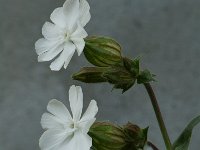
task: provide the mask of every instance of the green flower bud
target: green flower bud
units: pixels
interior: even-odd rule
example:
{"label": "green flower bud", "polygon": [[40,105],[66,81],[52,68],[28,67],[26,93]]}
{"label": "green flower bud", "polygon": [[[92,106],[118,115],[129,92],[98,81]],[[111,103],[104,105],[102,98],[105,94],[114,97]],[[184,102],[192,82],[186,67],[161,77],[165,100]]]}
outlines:
{"label": "green flower bud", "polygon": [[140,72],[140,60],[138,58],[133,60],[129,59],[125,57],[124,59],[123,57],[124,66],[133,76],[137,78]]}
{"label": "green flower bud", "polygon": [[130,89],[136,82],[136,80],[138,84],[144,84],[153,81],[155,81],[154,77],[156,76],[152,74],[147,70],[140,71],[140,63],[139,59],[135,59],[133,60],[126,58],[121,59],[123,60],[122,63],[117,63],[107,67],[86,67],[82,68],[79,72],[74,74],[72,77],[74,80],[78,80],[87,83],[94,83],[107,82],[113,84],[115,89],[120,89],[124,90],[121,92],[123,93]]}
{"label": "green flower bud", "polygon": [[111,123],[103,122],[96,122],[98,123],[94,123],[90,130],[88,134],[92,137],[93,142],[92,147],[93,145],[92,149],[97,150],[136,150],[143,149],[144,146],[146,142],[147,136],[147,131],[146,129],[144,130],[141,129],[137,126],[130,123],[123,127],[120,127]]}
{"label": "green flower bud", "polygon": [[107,70],[107,68],[99,67],[86,67],[82,68],[78,73],[73,74],[72,78],[75,80],[77,80],[87,83],[95,83],[106,82],[107,80],[107,79],[103,77],[103,73]]}
{"label": "green flower bud", "polygon": [[123,93],[133,86],[136,80],[136,78],[127,70],[123,67],[121,66],[113,66],[113,67],[109,69],[105,72],[104,71],[103,77],[106,78],[109,83],[114,84],[114,88],[119,89],[123,89]]}
{"label": "green flower bud", "polygon": [[85,39],[86,45],[85,43],[84,54],[85,56],[90,63],[96,66],[103,67],[105,67],[113,65],[117,63],[123,62],[122,61],[121,52],[121,48],[119,44],[114,40],[110,38],[104,37],[89,37]]}
{"label": "green flower bud", "polygon": [[93,83],[108,82],[112,84],[114,84],[114,88],[118,89],[122,89],[124,93],[126,91],[133,86],[136,80],[136,78],[128,71],[122,66],[120,65],[115,65],[117,66],[107,67],[85,67],[81,69],[78,73],[73,74],[72,78],[75,80],[78,80],[87,83]]}
{"label": "green flower bud", "polygon": [[129,141],[133,141],[131,142],[130,142],[129,147],[132,147],[132,149],[143,149],[145,144],[146,144],[147,138],[148,128],[142,129],[141,129],[136,125],[134,125],[129,122],[128,124],[124,126],[124,132],[125,132],[127,136],[126,136],[128,140]]}
{"label": "green flower bud", "polygon": [[98,150],[121,150],[126,146],[125,135],[122,128],[118,126],[114,125],[110,123],[102,122],[96,122],[90,129],[89,134],[92,138],[93,142],[93,149]]}

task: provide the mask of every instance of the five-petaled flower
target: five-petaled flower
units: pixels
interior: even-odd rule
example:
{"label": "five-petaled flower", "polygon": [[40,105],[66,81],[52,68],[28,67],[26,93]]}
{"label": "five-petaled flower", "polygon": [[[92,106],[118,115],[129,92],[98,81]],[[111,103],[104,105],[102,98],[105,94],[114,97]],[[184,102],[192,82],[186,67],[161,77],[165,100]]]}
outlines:
{"label": "five-petaled flower", "polygon": [[66,0],[66,1],[63,6],[63,7],[56,8],[51,15],[50,18],[53,23],[47,22],[43,25],[42,32],[44,38],[39,39],[35,44],[35,48],[38,55],[38,61],[41,62],[45,61],[49,61],[53,59],[58,55],[60,55],[51,63],[50,67],[52,71],[58,71],[62,68],[63,64],[65,69],[66,69],[76,49],[79,56],[82,52],[84,48],[85,44],[84,38],[87,37],[87,33],[84,29],[83,27],[88,23],[91,17],[89,12],[90,8],[89,3],[85,0]]}
{"label": "five-petaled flower", "polygon": [[48,130],[44,132],[39,141],[40,148],[43,150],[89,150],[92,145],[92,141],[91,137],[87,134],[91,126],[94,122],[96,118],[95,117],[96,114],[98,110],[98,108],[95,100],[91,100],[91,101],[86,111],[83,115],[81,118],[81,116],[83,104],[83,95],[81,87],[72,85],[70,88],[69,93],[69,100],[72,113],[72,117],[68,110],[63,103],[55,99],[50,101],[47,107],[48,112],[50,113],[45,113],[42,115],[41,124],[44,129]]}

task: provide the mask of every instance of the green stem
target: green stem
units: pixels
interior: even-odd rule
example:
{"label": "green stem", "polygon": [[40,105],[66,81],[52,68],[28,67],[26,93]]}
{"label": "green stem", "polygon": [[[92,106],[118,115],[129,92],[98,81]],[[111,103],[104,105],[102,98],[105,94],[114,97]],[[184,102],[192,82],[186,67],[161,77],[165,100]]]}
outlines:
{"label": "green stem", "polygon": [[170,141],[169,134],[168,136],[167,130],[164,123],[160,109],[155,95],[153,90],[150,84],[148,83],[144,84],[144,85],[148,93],[151,100],[152,106],[153,104],[154,112],[155,112],[158,123],[163,137],[167,150],[172,150],[172,145]]}

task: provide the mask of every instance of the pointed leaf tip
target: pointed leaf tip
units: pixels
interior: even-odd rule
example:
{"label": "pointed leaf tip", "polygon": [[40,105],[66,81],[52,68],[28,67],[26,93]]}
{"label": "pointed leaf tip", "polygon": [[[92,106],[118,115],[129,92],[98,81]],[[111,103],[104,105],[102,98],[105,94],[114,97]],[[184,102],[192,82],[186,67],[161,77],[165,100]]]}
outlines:
{"label": "pointed leaf tip", "polygon": [[193,128],[200,123],[200,116],[199,116],[195,118],[188,124],[188,125],[181,134],[178,138],[174,143],[173,146],[173,150],[188,150],[190,142],[190,141],[192,134]]}

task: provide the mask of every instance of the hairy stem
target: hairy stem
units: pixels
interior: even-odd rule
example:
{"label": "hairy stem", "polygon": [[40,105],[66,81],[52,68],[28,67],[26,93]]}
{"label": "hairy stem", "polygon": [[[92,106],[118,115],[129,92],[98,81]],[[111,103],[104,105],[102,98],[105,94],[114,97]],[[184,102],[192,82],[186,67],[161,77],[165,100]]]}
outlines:
{"label": "hairy stem", "polygon": [[150,84],[148,83],[144,84],[144,85],[148,93],[151,100],[152,105],[154,109],[154,113],[155,112],[158,123],[163,137],[167,150],[172,150],[172,145],[170,141],[169,134],[168,136],[167,130],[165,126],[161,112],[157,101],[156,97],[152,88]]}

